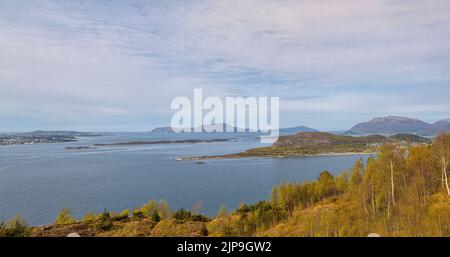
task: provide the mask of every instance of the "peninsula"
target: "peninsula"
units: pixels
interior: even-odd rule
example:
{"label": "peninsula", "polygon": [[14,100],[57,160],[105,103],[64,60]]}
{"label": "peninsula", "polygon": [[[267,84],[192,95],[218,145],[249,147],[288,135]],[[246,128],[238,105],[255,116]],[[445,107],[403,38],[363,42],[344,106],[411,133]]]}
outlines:
{"label": "peninsula", "polygon": [[279,158],[322,155],[365,154],[376,153],[383,144],[388,143],[396,144],[401,147],[405,148],[409,145],[428,144],[432,143],[430,139],[411,134],[399,134],[388,137],[379,135],[374,135],[357,137],[333,134],[324,132],[303,132],[295,135],[281,136],[272,146],[266,147],[255,148],[239,153],[215,156],[205,156],[180,158],[183,160],[221,159],[253,157],[266,157]]}
{"label": "peninsula", "polygon": [[6,133],[0,134],[0,145],[20,145],[27,144],[50,143],[55,143],[74,142],[78,141],[78,137],[87,137],[102,136],[98,133],[87,132],[67,131],[45,131],[37,130],[37,131],[22,133]]}

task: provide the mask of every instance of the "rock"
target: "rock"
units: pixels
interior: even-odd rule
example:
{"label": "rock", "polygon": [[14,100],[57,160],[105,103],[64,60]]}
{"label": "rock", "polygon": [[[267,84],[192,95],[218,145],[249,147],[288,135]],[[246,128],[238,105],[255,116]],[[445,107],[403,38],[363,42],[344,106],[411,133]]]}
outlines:
{"label": "rock", "polygon": [[78,233],[74,232],[69,234],[68,233],[67,237],[80,237],[80,235]]}
{"label": "rock", "polygon": [[369,233],[367,237],[381,237],[379,234],[375,233],[370,233],[370,235]]}

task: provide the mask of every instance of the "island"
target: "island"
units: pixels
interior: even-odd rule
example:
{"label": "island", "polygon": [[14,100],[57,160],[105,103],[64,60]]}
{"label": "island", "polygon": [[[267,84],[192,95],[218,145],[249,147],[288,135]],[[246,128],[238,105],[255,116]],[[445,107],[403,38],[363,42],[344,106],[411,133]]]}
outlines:
{"label": "island", "polygon": [[143,145],[164,144],[189,144],[202,143],[223,142],[227,142],[235,139],[233,138],[216,138],[212,139],[204,139],[206,140],[198,139],[192,139],[176,140],[172,140],[150,141],[141,141],[121,142],[115,143],[95,144],[92,146],[96,147],[101,147],[120,146],[139,145]]}
{"label": "island", "polygon": [[206,156],[177,158],[180,160],[193,160],[216,159],[241,158],[250,157],[265,157],[280,158],[306,156],[331,155],[358,154],[370,154],[378,152],[382,145],[388,143],[392,143],[404,148],[410,145],[427,144],[431,144],[431,139],[426,138],[411,134],[399,134],[387,137],[379,135],[361,136],[360,137],[343,135],[339,135],[323,132],[304,132],[293,135],[281,136],[272,146],[266,147],[254,148],[243,152],[232,154],[213,156]]}
{"label": "island", "polygon": [[91,146],[69,146],[64,148],[66,149],[64,150],[93,150],[98,148],[99,147]]}

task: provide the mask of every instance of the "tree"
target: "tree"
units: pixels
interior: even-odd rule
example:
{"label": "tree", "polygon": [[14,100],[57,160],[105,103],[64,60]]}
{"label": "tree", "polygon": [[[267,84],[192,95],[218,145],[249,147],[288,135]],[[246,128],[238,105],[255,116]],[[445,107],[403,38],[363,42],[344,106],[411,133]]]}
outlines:
{"label": "tree", "polygon": [[352,174],[350,179],[350,183],[353,187],[357,187],[362,181],[362,172],[364,167],[361,159],[357,159],[359,160],[356,160],[354,166],[352,170]]}
{"label": "tree", "polygon": [[59,225],[70,224],[76,222],[75,218],[73,217],[70,209],[68,208],[63,208],[58,215],[55,221],[54,222],[55,225]]}
{"label": "tree", "polygon": [[108,230],[112,228],[113,226],[113,224],[110,213],[106,211],[106,208],[103,213],[99,216],[99,221],[98,219],[97,227],[102,230]]}
{"label": "tree", "polygon": [[218,211],[216,217],[217,218],[227,217],[228,215],[226,206],[222,206]]}
{"label": "tree", "polygon": [[378,161],[380,164],[381,172],[386,181],[385,184],[386,195],[390,195],[387,199],[388,209],[388,217],[390,214],[390,209],[396,205],[396,198],[397,186],[400,185],[400,181],[406,179],[405,166],[406,166],[405,155],[404,149],[403,149],[397,145],[391,143],[387,143],[381,147],[381,150]]}
{"label": "tree", "polygon": [[450,158],[450,135],[446,134],[447,133],[443,133],[438,135],[434,141],[433,148],[434,155],[435,155],[439,162],[441,167],[441,183],[443,188],[446,189],[448,195],[450,196],[450,188],[448,178],[448,169]]}
{"label": "tree", "polygon": [[322,199],[323,199],[330,196],[334,194],[335,190],[334,176],[331,174],[326,170],[321,173],[320,174],[317,183],[317,187],[319,195]]}
{"label": "tree", "polygon": [[175,220],[183,222],[186,221],[191,218],[192,215],[191,212],[182,208],[174,213],[173,217]]}
{"label": "tree", "polygon": [[412,184],[416,193],[424,205],[426,204],[426,198],[434,192],[438,188],[440,183],[437,183],[436,176],[435,172],[439,169],[435,169],[435,165],[434,165],[430,147],[425,145],[420,145],[410,149],[407,159],[407,182]]}
{"label": "tree", "polygon": [[283,209],[291,213],[293,212],[295,207],[299,201],[298,192],[292,183],[286,183],[282,182],[279,186],[272,189],[271,198],[271,203],[275,206]]}
{"label": "tree", "polygon": [[203,207],[203,202],[199,201],[195,203],[194,204],[192,208],[192,213],[196,215],[200,213],[200,212]]}
{"label": "tree", "polygon": [[158,210],[158,203],[157,201],[152,199],[147,203],[142,206],[141,210],[144,215],[148,217],[151,217],[155,210]]}
{"label": "tree", "polygon": [[168,203],[168,202],[163,199],[161,199],[159,203],[158,210],[159,213],[161,217],[161,219],[168,219],[173,216],[173,212]]}
{"label": "tree", "polygon": [[162,219],[161,218],[157,210],[155,210],[152,215],[151,217],[152,221],[157,222],[158,222]]}
{"label": "tree", "polygon": [[342,194],[343,193],[347,191],[348,185],[348,180],[349,174],[346,172],[344,172],[344,173],[337,177],[336,177],[335,181],[336,193]]}

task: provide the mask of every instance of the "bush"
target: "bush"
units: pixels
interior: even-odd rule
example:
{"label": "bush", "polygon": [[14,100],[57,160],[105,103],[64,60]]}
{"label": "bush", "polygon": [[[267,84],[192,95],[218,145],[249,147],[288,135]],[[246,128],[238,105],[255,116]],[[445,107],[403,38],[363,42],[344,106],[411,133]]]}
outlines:
{"label": "bush", "polygon": [[286,217],[282,210],[265,201],[261,201],[256,204],[252,205],[241,205],[235,212],[240,215],[239,228],[241,234],[248,235],[254,233],[259,229],[263,230],[268,228],[273,225],[280,220]]}
{"label": "bush", "polygon": [[31,235],[32,229],[19,215],[17,215],[6,223],[0,223],[0,237],[28,237]]}
{"label": "bush", "polygon": [[166,200],[162,200],[164,199],[160,200],[158,208],[158,212],[162,220],[163,219],[167,219],[171,217],[172,217],[173,212],[170,207]]}
{"label": "bush", "polygon": [[125,210],[120,213],[116,213],[112,215],[110,216],[112,216],[112,220],[115,221],[120,221],[125,220],[129,218],[129,210]]}
{"label": "bush", "polygon": [[142,206],[141,210],[145,216],[150,217],[153,215],[154,211],[158,210],[158,202],[155,201],[157,200],[150,200],[150,201]]}
{"label": "bush", "polygon": [[102,230],[108,230],[112,228],[113,227],[113,223],[111,218],[110,213],[105,210],[104,213],[101,214],[99,218],[99,220],[97,224],[97,227]]}
{"label": "bush", "polygon": [[172,211],[169,205],[165,200],[161,199],[159,203],[155,200],[151,200],[142,206],[140,209],[144,216],[148,217],[152,217],[155,211],[157,211],[160,218],[160,220],[165,219],[169,219],[172,215]]}
{"label": "bush", "polygon": [[152,221],[157,222],[159,222],[161,219],[159,214],[157,210],[155,210],[152,215],[152,218],[151,216]]}
{"label": "bush", "polygon": [[192,215],[189,220],[191,221],[202,222],[209,222],[210,220],[210,218],[206,216],[198,214],[194,215]]}
{"label": "bush", "polygon": [[63,208],[58,215],[55,221],[54,222],[55,225],[59,225],[70,224],[76,222],[75,218],[72,216],[71,211],[71,210],[67,208]]}
{"label": "bush", "polygon": [[192,215],[191,216],[191,212],[182,208],[174,213],[173,217],[175,220],[184,222],[190,219]]}
{"label": "bush", "polygon": [[85,215],[82,219],[83,222],[91,222],[96,221],[98,217],[93,213],[89,213]]}
{"label": "bush", "polygon": [[140,210],[134,210],[133,213],[133,218],[136,218],[141,219],[145,217],[144,213]]}
{"label": "bush", "polygon": [[191,221],[202,222],[206,222],[210,221],[209,217],[202,215],[198,214],[194,214],[194,215],[188,210],[186,210],[182,208],[183,209],[181,209],[174,213],[173,218],[177,221],[182,222]]}
{"label": "bush", "polygon": [[201,228],[200,231],[200,235],[202,236],[206,236],[204,237],[208,236],[209,233],[207,228],[205,224],[203,223]]}
{"label": "bush", "polygon": [[130,210],[128,209],[124,210],[121,212],[122,217],[123,216],[129,217]]}

